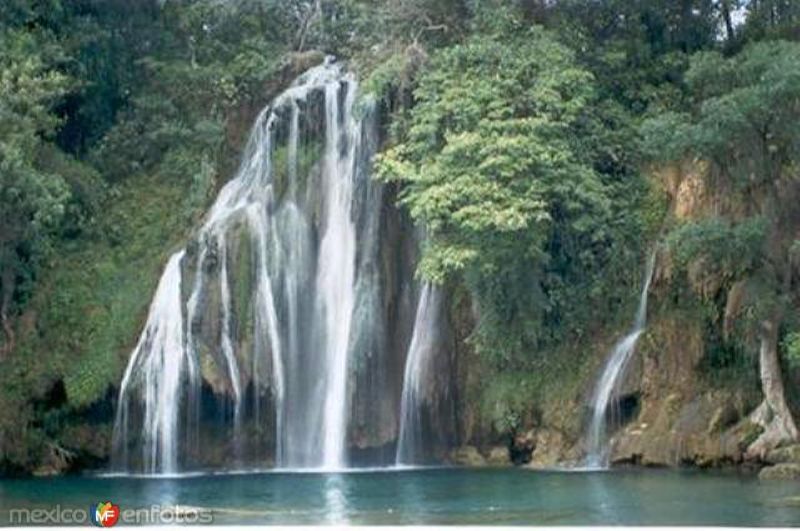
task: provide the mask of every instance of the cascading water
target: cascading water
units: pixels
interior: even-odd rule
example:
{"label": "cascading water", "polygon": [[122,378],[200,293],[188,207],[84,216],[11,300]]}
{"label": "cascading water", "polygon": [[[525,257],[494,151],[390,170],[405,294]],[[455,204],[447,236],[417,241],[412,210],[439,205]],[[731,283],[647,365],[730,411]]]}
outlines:
{"label": "cascading water", "polygon": [[122,379],[114,430],[113,457],[117,470],[168,474],[186,468],[184,453],[197,445],[200,415],[216,415],[213,432],[239,460],[246,453],[250,461],[265,462],[267,451],[249,448],[246,440],[274,439],[273,457],[276,467],[338,469],[347,466],[350,361],[362,344],[375,351],[378,315],[355,319],[356,308],[377,298],[380,199],[380,185],[371,181],[367,167],[375,148],[374,107],[368,100],[356,113],[357,83],[331,59],[309,70],[262,112],[255,123],[237,176],[223,187],[192,243],[170,258],[152,302],[148,319]]}
{"label": "cascading water", "polygon": [[426,282],[422,288],[418,303],[413,333],[407,356],[404,374],[404,383],[401,400],[400,428],[396,456],[396,466],[420,464],[423,460],[422,424],[420,416],[426,374],[430,369],[430,359],[439,344],[439,336],[440,324],[438,318],[441,297],[439,289]]}
{"label": "cascading water", "polygon": [[595,388],[592,400],[592,414],[587,439],[588,450],[584,465],[590,468],[604,468],[608,466],[608,451],[606,437],[607,428],[606,423],[607,410],[614,394],[625,373],[625,369],[635,349],[636,343],[645,329],[647,309],[648,293],[653,274],[657,254],[653,252],[647,262],[644,282],[633,326],[630,332],[618,342],[614,346],[609,356],[600,379]]}
{"label": "cascading water", "polygon": [[[339,88],[335,85],[325,85],[325,106],[327,114],[326,146],[324,157],[323,187],[327,201],[325,216],[325,225],[327,229],[320,245],[319,268],[317,274],[318,310],[322,317],[324,337],[328,340],[325,350],[328,370],[324,402],[323,431],[324,435],[322,465],[326,468],[337,468],[343,466],[346,423],[347,398],[346,394],[350,332],[355,296],[355,225],[350,213],[353,191],[353,165],[357,130],[351,122],[355,90],[348,91],[344,101],[345,131],[346,137],[342,139],[339,124]],[[341,152],[340,141],[344,143],[344,157]],[[348,177],[342,180],[341,174]]]}
{"label": "cascading water", "polygon": [[[121,389],[128,389],[135,383],[143,390],[145,414],[142,423],[144,468],[149,471],[158,470],[169,473],[175,472],[177,465],[177,420],[180,395],[180,379],[188,360],[184,348],[184,328],[181,313],[181,277],[180,264],[185,252],[181,251],[171,256],[164,271],[151,304],[148,318],[138,343],[133,352],[121,384]],[[120,400],[115,427],[115,439],[127,438],[129,406],[127,401]],[[123,453],[122,458],[126,459],[127,455]]]}

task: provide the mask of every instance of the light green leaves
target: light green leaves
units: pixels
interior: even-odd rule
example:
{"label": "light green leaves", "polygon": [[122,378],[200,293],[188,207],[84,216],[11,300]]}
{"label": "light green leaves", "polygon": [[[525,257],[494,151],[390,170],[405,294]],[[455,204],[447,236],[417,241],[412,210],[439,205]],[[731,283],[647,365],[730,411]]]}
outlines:
{"label": "light green leaves", "polygon": [[[608,264],[613,241],[630,221],[615,220],[613,193],[623,193],[617,175],[602,175],[594,168],[602,150],[610,150],[607,122],[601,120],[593,76],[576,64],[572,53],[539,27],[508,34],[477,34],[462,44],[446,48],[431,57],[419,77],[406,127],[399,133],[400,142],[377,157],[378,178],[402,184],[400,201],[428,234],[418,273],[437,284],[453,277],[465,280],[482,311],[476,338],[479,350],[504,363],[530,354],[558,332],[580,302],[574,293],[603,281],[602,268]],[[600,294],[602,289],[588,290]]]}
{"label": "light green leaves", "polygon": [[[510,43],[494,37],[476,37],[461,45],[443,50],[423,75],[415,95],[418,101],[404,142],[383,154],[378,160],[379,175],[384,179],[405,183],[402,199],[414,218],[428,228],[435,244],[425,258],[423,272],[435,272],[436,278],[470,267],[495,268],[493,250],[488,241],[518,247],[520,259],[530,258],[552,229],[554,214],[577,214],[604,206],[603,187],[591,168],[571,149],[571,125],[587,116],[587,107],[593,97],[591,75],[574,64],[571,53],[537,29]],[[580,230],[589,229],[580,221],[574,226]]]}

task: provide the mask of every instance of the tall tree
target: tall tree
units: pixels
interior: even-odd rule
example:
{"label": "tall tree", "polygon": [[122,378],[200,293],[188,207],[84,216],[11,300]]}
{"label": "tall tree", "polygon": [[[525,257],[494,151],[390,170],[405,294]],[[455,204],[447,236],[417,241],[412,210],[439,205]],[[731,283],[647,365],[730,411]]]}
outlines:
{"label": "tall tree", "polygon": [[[615,237],[613,226],[618,226],[609,207],[614,192],[595,167],[596,144],[603,144],[603,129],[595,112],[599,109],[592,75],[576,64],[572,52],[539,27],[519,30],[512,18],[502,23],[496,13],[489,32],[435,54],[419,81],[410,126],[400,143],[381,156],[378,167],[383,178],[403,183],[402,202],[417,221],[428,228],[429,240],[421,261],[421,274],[439,283],[451,275],[464,275],[482,307],[484,330],[493,330],[531,348],[541,347],[558,326],[544,326],[563,321],[573,298],[566,292],[579,285],[586,287],[606,262]],[[525,346],[508,350],[525,353]]]}
{"label": "tall tree", "polygon": [[0,348],[0,358],[14,348],[14,334],[11,320],[18,279],[29,274],[38,253],[48,246],[50,232],[60,221],[69,192],[65,182],[60,176],[50,173],[41,162],[41,152],[46,139],[52,135],[58,122],[51,107],[69,88],[69,79],[50,67],[42,53],[48,46],[28,32],[2,28],[0,32],[0,47],[4,52],[0,58],[0,322],[5,338]]}
{"label": "tall tree", "polygon": [[[785,398],[778,348],[779,331],[791,302],[791,292],[797,288],[792,257],[797,232],[800,228],[796,210],[800,194],[800,75],[800,44],[783,41],[753,43],[735,57],[727,59],[715,52],[700,53],[694,57],[686,78],[697,99],[696,111],[690,115],[665,114],[644,124],[643,129],[650,146],[668,159],[688,155],[701,157],[712,162],[747,202],[744,206],[745,215],[767,220],[765,238],[759,241],[757,262],[760,266],[746,273],[766,287],[759,302],[760,322],[758,326],[760,375],[764,400],[751,418],[765,429],[749,449],[750,455],[760,455],[783,442],[798,440],[798,432]],[[697,255],[706,255],[719,245],[733,245],[734,239],[726,238],[713,245],[696,245]]]}

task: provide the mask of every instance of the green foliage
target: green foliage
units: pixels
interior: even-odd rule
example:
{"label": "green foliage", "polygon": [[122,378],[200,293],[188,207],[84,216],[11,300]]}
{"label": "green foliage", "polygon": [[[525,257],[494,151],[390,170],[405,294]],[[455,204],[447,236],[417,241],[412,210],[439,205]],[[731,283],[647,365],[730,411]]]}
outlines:
{"label": "green foliage", "polygon": [[[454,276],[470,289],[480,308],[480,324],[471,339],[496,380],[486,390],[487,414],[508,430],[525,421],[530,401],[561,393],[591,348],[566,348],[619,325],[640,281],[643,245],[660,229],[666,210],[663,192],[649,188],[637,171],[642,160],[675,161],[687,157],[703,157],[745,192],[795,182],[800,144],[800,53],[796,42],[766,39],[797,39],[797,8],[783,0],[748,2],[745,25],[719,39],[729,2],[652,0],[647,2],[571,0],[540,2],[385,0],[141,0],[4,0],[0,5],[0,278],[3,324],[27,310],[31,318],[20,329],[17,348],[0,370],[0,434],[28,448],[41,448],[62,429],[63,411],[44,411],[33,403],[54,381],[63,380],[71,409],[99,400],[119,375],[166,255],[210,200],[254,112],[279,77],[286,52],[317,49],[343,57],[367,77],[365,84],[391,112],[389,148],[378,161],[381,178],[402,185],[401,201],[429,234],[419,273],[437,282]],[[745,276],[762,288],[764,301],[786,303],[793,294],[779,292],[776,271],[797,255],[796,242],[775,240],[793,213],[764,207],[759,216],[733,222],[717,218],[679,226],[667,237],[681,268],[699,260],[727,283]],[[710,372],[753,366],[738,343],[711,339]],[[28,467],[32,457],[0,437],[0,454]],[[711,326],[719,320],[720,300],[700,302]],[[303,168],[318,158],[318,145],[299,154]],[[794,359],[797,339],[789,333],[783,348],[788,360]],[[285,150],[274,153],[281,188]]]}
{"label": "green foliage", "polygon": [[786,335],[783,341],[783,347],[784,357],[790,366],[794,368],[800,367],[800,333],[796,332],[791,332]]}
{"label": "green foliage", "polygon": [[659,115],[645,121],[642,127],[644,150],[655,160],[699,157],[711,162],[714,175],[753,203],[732,221],[733,215],[686,224],[675,229],[669,237],[679,266],[685,267],[693,262],[700,265],[706,275],[714,275],[726,285],[735,280],[746,278],[751,284],[760,286],[757,308],[752,309],[759,316],[788,314],[786,305],[791,297],[785,280],[792,261],[792,230],[794,203],[783,195],[792,188],[800,153],[798,121],[800,117],[800,44],[786,41],[765,41],[750,44],[733,57],[726,57],[714,50],[693,55],[686,79],[694,98],[693,107],[690,112]]}
{"label": "green foliage", "polygon": [[583,353],[598,350],[598,344],[606,345],[612,338],[595,336],[585,338],[575,343],[561,343],[523,367],[499,369],[491,363],[481,363],[477,370],[482,375],[479,388],[471,391],[478,395],[467,398],[477,404],[479,414],[497,434],[513,433],[522,428],[527,429],[542,422],[541,415],[546,411],[560,418],[547,420],[560,422],[563,426],[580,424],[580,418],[574,413],[572,401],[582,393],[582,387],[595,369],[592,359]]}
{"label": "green foliage", "polygon": [[[61,440],[68,425],[51,421],[102,400],[118,381],[146,314],[149,302],[170,248],[186,240],[186,212],[191,210],[193,201],[186,193],[183,183],[152,176],[141,175],[115,186],[105,195],[98,231],[106,238],[84,236],[61,243],[43,272],[27,308],[35,318],[35,327],[21,330],[15,355],[1,362],[0,381],[0,442],[0,459],[28,469],[37,466],[36,456],[48,441]],[[67,401],[56,408],[30,406],[59,380],[64,384]]]}
{"label": "green foliage", "polygon": [[61,407],[74,411],[103,398],[120,375],[170,247],[185,238],[185,231],[213,194],[221,166],[230,165],[231,154],[223,140],[237,126],[228,122],[233,110],[262,103],[265,82],[277,71],[285,46],[268,25],[281,23],[246,3],[236,6],[207,1],[166,3],[161,10],[156,2],[94,1],[68,3],[15,0],[0,7],[0,117],[0,217],[3,320],[27,312],[33,324],[17,329],[16,348],[8,360],[1,351],[0,436],[24,447],[20,453],[0,443],[0,459],[26,464],[38,443],[22,441],[32,433],[40,441],[58,436],[57,429],[39,430],[60,412],[26,408],[56,381],[64,381],[68,402]]}
{"label": "green foliage", "polygon": [[[406,142],[394,148],[381,158],[379,168],[384,179],[408,182],[403,198],[413,217],[424,223],[433,236],[434,243],[426,254],[422,268],[425,275],[440,282],[448,272],[461,270],[474,265],[491,274],[505,259],[479,258],[478,249],[488,243],[499,251],[509,247],[537,255],[551,218],[546,196],[550,188],[570,188],[569,181],[587,181],[586,193],[598,197],[602,187],[570,151],[563,129],[578,116],[590,97],[588,74],[570,67],[568,52],[540,34],[533,34],[525,50],[520,51],[493,39],[476,38],[465,45],[446,50],[436,57],[430,70],[425,73],[415,94],[418,100]],[[574,204],[563,206],[577,210],[588,200],[576,196],[573,189],[556,191],[573,195]],[[527,245],[519,241],[520,236],[528,239]],[[530,80],[529,84],[521,83],[522,78]]]}
{"label": "green foliage", "polygon": [[756,270],[762,264],[764,240],[767,223],[763,218],[750,218],[739,223],[733,224],[720,218],[710,218],[702,221],[685,223],[672,231],[668,236],[667,241],[679,266],[686,267],[695,260],[703,260],[704,268],[712,274],[726,275],[733,279],[737,279]]}
{"label": "green foliage", "polygon": [[554,3],[554,17],[563,41],[580,51],[580,60],[596,75],[601,92],[638,115],[655,107],[662,110],[681,106],[686,95],[681,79],[691,53],[712,47],[716,43],[719,21],[713,3],[705,0],[690,0],[679,2],[671,0],[652,0],[645,2],[631,2],[627,0],[609,0],[602,2],[579,0],[567,0]]}
{"label": "green foliage", "polygon": [[[719,347],[720,359],[739,356],[735,350],[750,346],[742,336],[755,329],[755,321],[792,313],[786,308],[792,296],[790,283],[786,282],[791,270],[795,203],[785,191],[793,189],[800,152],[798,121],[800,116],[800,44],[786,41],[764,41],[749,44],[738,54],[727,57],[716,51],[701,52],[693,56],[685,79],[694,99],[688,112],[660,114],[647,120],[642,124],[643,150],[654,160],[678,160],[688,157],[698,157],[711,162],[710,176],[749,203],[733,212],[677,227],[668,237],[678,266],[702,271],[706,278],[714,278],[724,287],[729,287],[734,280],[748,280],[748,289],[759,289],[749,310],[752,315],[738,335]],[[725,298],[713,301],[717,315],[724,311]]]}
{"label": "green foliage", "polygon": [[687,155],[707,158],[718,164],[728,176],[743,184],[754,185],[773,182],[788,163],[800,156],[800,146],[796,140],[800,134],[800,111],[796,103],[800,95],[800,44],[782,41],[754,43],[733,58],[725,58],[717,52],[705,52],[694,55],[686,79],[696,98],[695,114],[665,114],[646,121],[641,128],[646,150],[653,157],[667,160]]}
{"label": "green foliage", "polygon": [[[70,80],[53,68],[51,63],[56,52],[50,48],[51,43],[28,32],[0,27],[0,46],[4,51],[0,59],[0,320],[5,327],[15,308],[15,300],[28,295],[20,292],[19,287],[34,277],[40,262],[50,249],[53,235],[57,230],[66,210],[70,195],[68,183],[47,165],[47,138],[51,137],[59,121],[51,112],[52,106],[71,88]],[[5,332],[0,348],[5,349],[4,343],[13,346],[13,337]]]}
{"label": "green foliage", "polygon": [[264,33],[272,27],[265,27],[262,18],[271,12],[268,5],[239,5],[199,0],[186,6],[175,3],[166,3],[162,17],[169,30],[162,38],[165,44],[137,62],[147,83],[136,92],[119,120],[98,145],[92,156],[95,162],[108,175],[118,179],[140,171],[155,171],[176,177],[201,174],[209,164],[215,165],[221,158],[227,117],[231,109],[260,98],[263,85],[277,70],[284,45],[264,38]]}
{"label": "green foliage", "polygon": [[135,332],[141,324],[170,246],[179,243],[185,233],[186,220],[184,214],[190,201],[179,184],[166,185],[156,177],[143,176],[116,189],[103,222],[106,233],[112,225],[119,241],[98,240],[91,242],[84,241],[61,250],[32,304],[38,311],[39,333],[23,338],[23,347],[36,352],[49,352],[46,358],[21,359],[15,358],[14,362],[23,364],[28,371],[63,379],[70,407],[79,408],[101,398],[120,375],[136,336]]}
{"label": "green foliage", "polygon": [[798,38],[798,22],[800,22],[800,5],[790,0],[760,0],[743,2],[747,11],[747,15],[742,33],[743,40],[756,40],[776,38]]}
{"label": "green foliage", "polygon": [[[477,35],[463,44],[444,49],[435,56],[419,78],[409,125],[403,141],[380,156],[377,168],[382,179],[404,183],[401,202],[408,207],[413,218],[428,229],[429,239],[420,264],[420,274],[438,283],[454,273],[464,276],[481,302],[484,330],[493,334],[484,349],[520,354],[546,336],[545,319],[555,320],[570,304],[570,280],[586,288],[607,263],[618,231],[636,222],[613,216],[611,205],[616,193],[630,185],[617,174],[601,175],[594,167],[609,136],[600,118],[592,75],[577,65],[571,52],[539,28],[513,35]],[[494,341],[506,336],[506,348]],[[499,355],[508,361],[510,354]]]}
{"label": "green foliage", "polygon": [[531,400],[537,391],[533,384],[536,380],[535,375],[512,373],[495,375],[481,396],[481,414],[488,419],[494,430],[499,433],[513,433],[523,426],[525,413],[531,408]]}

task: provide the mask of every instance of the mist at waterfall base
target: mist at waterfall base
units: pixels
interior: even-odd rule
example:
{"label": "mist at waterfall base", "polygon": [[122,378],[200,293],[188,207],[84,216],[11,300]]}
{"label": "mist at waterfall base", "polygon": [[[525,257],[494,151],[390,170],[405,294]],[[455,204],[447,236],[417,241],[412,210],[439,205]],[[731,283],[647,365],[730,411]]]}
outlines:
{"label": "mist at waterfall base", "polygon": [[[113,438],[112,469],[120,473],[173,474],[192,469],[245,469],[260,468],[340,470],[348,467],[354,439],[378,447],[372,465],[414,464],[425,455],[419,410],[424,399],[426,357],[435,355],[436,313],[428,307],[440,297],[428,286],[418,289],[411,273],[402,270],[402,261],[388,254],[403,241],[383,241],[387,225],[382,186],[370,177],[370,162],[379,140],[375,104],[367,97],[360,97],[354,76],[330,58],[305,73],[261,112],[254,125],[237,174],[222,189],[189,244],[169,258],[151,303],[148,318],[121,381]],[[397,367],[404,354],[407,368]]]}
{"label": "mist at waterfall base", "polygon": [[644,279],[634,322],[630,332],[615,344],[605,364],[600,378],[595,387],[591,403],[591,418],[586,439],[587,447],[587,452],[583,467],[590,469],[607,468],[609,464],[608,431],[607,427],[608,423],[609,407],[624,377],[630,360],[635,351],[636,344],[645,329],[646,321],[648,295],[656,261],[656,254],[654,251],[647,261]]}

